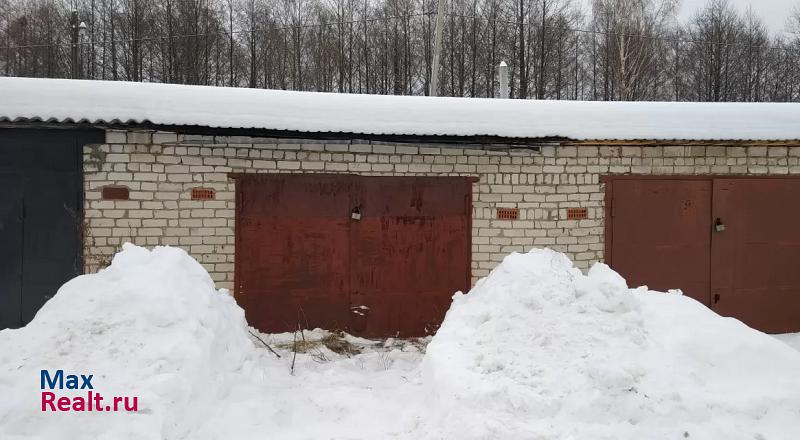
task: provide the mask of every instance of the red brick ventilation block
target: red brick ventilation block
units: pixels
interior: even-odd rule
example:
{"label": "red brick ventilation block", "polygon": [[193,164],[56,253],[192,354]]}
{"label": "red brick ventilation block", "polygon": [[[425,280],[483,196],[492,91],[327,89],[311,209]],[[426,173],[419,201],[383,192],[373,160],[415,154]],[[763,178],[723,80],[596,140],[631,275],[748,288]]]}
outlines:
{"label": "red brick ventilation block", "polygon": [[588,218],[588,208],[567,208],[567,220],[577,220],[584,219]]}
{"label": "red brick ventilation block", "polygon": [[502,220],[517,220],[519,217],[519,208],[497,208],[497,219]]}
{"label": "red brick ventilation block", "polygon": [[194,200],[213,200],[215,196],[215,193],[213,189],[203,188],[192,188],[191,199]]}

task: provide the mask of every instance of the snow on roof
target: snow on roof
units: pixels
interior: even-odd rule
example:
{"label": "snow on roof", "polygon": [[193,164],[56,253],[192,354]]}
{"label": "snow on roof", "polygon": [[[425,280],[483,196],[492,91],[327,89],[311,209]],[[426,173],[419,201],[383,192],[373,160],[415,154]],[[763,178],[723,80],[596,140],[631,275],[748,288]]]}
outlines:
{"label": "snow on roof", "polygon": [[364,95],[142,83],[54,79],[0,78],[0,120],[143,124],[162,126],[199,126],[203,127],[294,131],[306,133],[348,133],[358,135],[376,135],[529,138],[566,138],[580,140],[800,140],[800,103],[693,103],[561,101]]}

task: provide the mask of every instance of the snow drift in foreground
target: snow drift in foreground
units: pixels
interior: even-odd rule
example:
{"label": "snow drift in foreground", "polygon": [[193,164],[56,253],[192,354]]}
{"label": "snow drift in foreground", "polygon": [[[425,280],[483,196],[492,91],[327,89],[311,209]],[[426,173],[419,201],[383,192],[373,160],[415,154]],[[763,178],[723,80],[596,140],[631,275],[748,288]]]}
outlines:
{"label": "snow drift in foreground", "polygon": [[773,335],[774,337],[799,351],[800,351],[800,333],[793,333],[791,334],[787,334]]}
{"label": "snow drift in foreground", "polygon": [[[423,403],[418,368],[422,355],[419,349],[397,345],[367,350],[356,356],[339,356],[323,347],[294,357],[279,346],[293,335],[261,335],[284,355],[279,360],[250,337],[242,310],[226,291],[217,291],[205,269],[180,248],[157,247],[151,251],[127,243],[108,268],[96,274],[80,276],[66,283],[25,328],[0,331],[0,439],[111,439],[281,439],[356,438],[373,439],[403,436],[416,426]],[[93,387],[107,399],[113,396],[139,396],[137,413],[114,412],[41,412],[40,369],[63,370],[67,373],[94,375]],[[87,390],[63,391],[59,395],[86,396]],[[314,338],[314,333],[305,333],[305,339]]]}
{"label": "snow drift in foreground", "polygon": [[[361,352],[340,354],[318,344],[295,359],[289,352],[294,334],[261,335],[285,356],[279,359],[252,341],[242,311],[225,291],[217,291],[203,267],[179,248],[157,247],[152,251],[126,244],[108,269],[68,281],[25,328],[0,331],[0,439],[320,439],[686,439],[744,439],[775,440],[800,438],[800,351],[731,319],[724,319],[687,297],[627,289],[624,279],[600,263],[585,276],[563,255],[546,249],[511,255],[468,295],[457,295],[444,323],[423,357],[420,341],[379,343],[344,337]],[[139,413],[41,413],[40,369],[94,375],[94,389],[106,396],[139,396]],[[85,395],[85,390],[59,392],[63,395]],[[310,332],[305,338],[322,338],[325,332]]]}
{"label": "snow drift in foreground", "polygon": [[[133,432],[136,438],[166,438],[181,437],[213,413],[215,402],[252,367],[256,352],[249,338],[243,312],[231,296],[216,291],[213,282],[203,267],[180,249],[161,247],[152,251],[126,243],[123,251],[117,254],[109,268],[96,274],[80,276],[66,283],[25,328],[0,332],[0,425],[7,436],[35,434],[42,438],[127,438]],[[43,368],[53,373],[60,368],[67,374],[94,374],[92,385],[106,400],[113,395],[139,396],[140,413],[41,413],[39,373]],[[60,395],[85,396],[88,390],[70,392],[55,390]]]}
{"label": "snow drift in foreground", "polygon": [[800,353],[772,337],[749,328],[734,319],[722,318],[692,299],[681,295],[627,289],[626,281],[606,265],[598,263],[584,276],[565,255],[547,249],[509,255],[488,277],[480,281],[467,296],[457,294],[441,328],[430,343],[424,361],[424,382],[434,402],[433,424],[446,439],[800,439]]}

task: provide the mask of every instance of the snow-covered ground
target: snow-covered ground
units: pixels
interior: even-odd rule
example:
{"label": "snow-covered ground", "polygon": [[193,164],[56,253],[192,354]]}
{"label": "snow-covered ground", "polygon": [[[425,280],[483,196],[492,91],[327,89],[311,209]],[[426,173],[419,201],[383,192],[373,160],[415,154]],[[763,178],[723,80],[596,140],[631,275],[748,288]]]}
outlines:
{"label": "snow-covered ground", "polygon": [[[563,255],[546,249],[511,255],[467,295],[458,294],[439,332],[430,340],[372,341],[318,330],[276,335],[259,334],[247,326],[241,309],[225,291],[216,291],[207,273],[183,251],[173,248],[144,249],[127,244],[108,270],[67,282],[26,328],[0,331],[0,438],[201,439],[575,439],[800,439],[800,351],[787,345],[800,343],[800,335],[767,336],[732,319],[722,318],[688,297],[628,289],[623,280],[605,265],[597,265],[585,276]],[[138,413],[41,412],[40,370],[93,374],[94,391],[108,395],[139,396]],[[55,390],[61,396],[83,396],[87,390]],[[265,348],[265,343],[276,350],[280,358]]]}
{"label": "snow-covered ground", "polygon": [[792,333],[790,334],[775,335],[775,337],[787,344],[791,346],[800,351],[800,333]]}

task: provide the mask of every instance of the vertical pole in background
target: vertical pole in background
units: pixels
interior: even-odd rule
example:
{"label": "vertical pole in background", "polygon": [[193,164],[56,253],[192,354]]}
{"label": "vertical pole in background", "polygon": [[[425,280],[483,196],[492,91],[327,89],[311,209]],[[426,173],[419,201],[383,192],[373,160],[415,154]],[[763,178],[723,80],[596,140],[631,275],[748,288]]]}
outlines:
{"label": "vertical pole in background", "polygon": [[505,61],[501,61],[498,69],[499,81],[499,98],[504,99],[509,99],[509,84],[508,67]]}
{"label": "vertical pole in background", "polygon": [[71,32],[71,78],[75,80],[78,76],[79,65],[78,64],[78,39],[79,35],[78,12],[77,10],[73,10],[71,14],[70,24]]}
{"label": "vertical pole in background", "polygon": [[444,14],[444,6],[445,0],[437,0],[437,14],[434,39],[434,48],[429,95],[432,96],[437,96],[438,92],[438,78],[440,63]]}

